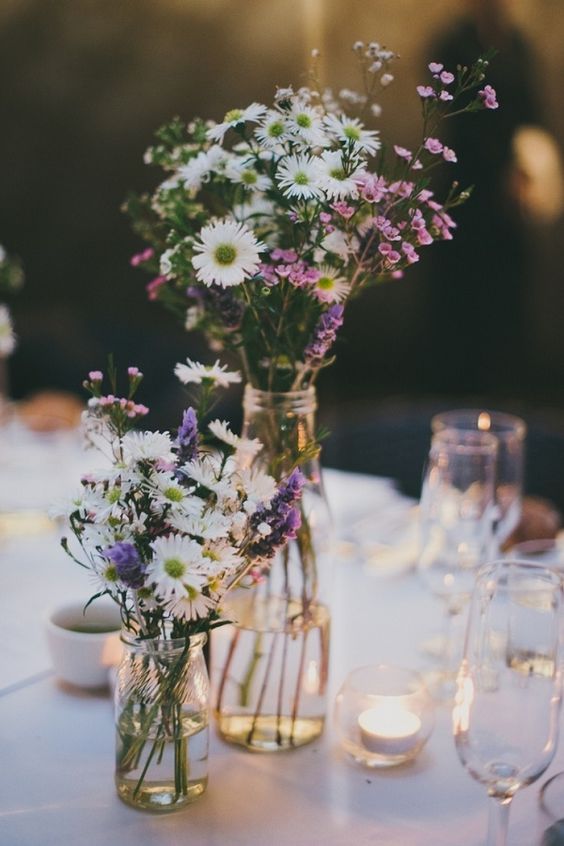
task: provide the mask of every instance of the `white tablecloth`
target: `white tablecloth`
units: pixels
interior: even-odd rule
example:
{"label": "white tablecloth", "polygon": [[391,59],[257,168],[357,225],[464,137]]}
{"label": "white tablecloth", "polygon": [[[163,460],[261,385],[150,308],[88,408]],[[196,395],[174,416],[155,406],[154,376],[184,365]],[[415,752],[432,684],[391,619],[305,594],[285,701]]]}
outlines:
{"label": "white tablecloth", "polygon": [[[450,733],[449,708],[438,707],[435,730],[425,750],[413,764],[389,770],[367,770],[347,760],[337,746],[330,718],[323,738],[307,747],[279,754],[252,754],[226,745],[214,736],[211,743],[209,788],[201,799],[181,813],[158,817],[132,810],[119,801],[113,787],[114,736],[111,698],[62,688],[51,675],[41,622],[48,608],[68,597],[88,596],[87,576],[58,548],[56,532],[12,540],[0,546],[2,672],[0,678],[0,846],[166,846],[359,846],[475,846],[484,842],[487,810],[486,790],[473,781],[458,761]],[[350,543],[339,546],[334,589],[330,701],[351,668],[382,661],[418,668],[423,663],[417,646],[439,626],[440,610],[410,569],[400,568],[395,576],[383,576],[374,561],[369,568],[353,555]],[[358,519],[358,536],[368,538],[371,522],[376,534],[397,529],[399,515],[404,519],[409,507],[384,480],[327,471],[327,489],[342,537],[352,538],[351,524]],[[511,810],[510,837],[511,846],[534,846],[549,823],[538,808],[538,783],[518,793]],[[560,750],[546,777],[564,767],[564,748]]]}

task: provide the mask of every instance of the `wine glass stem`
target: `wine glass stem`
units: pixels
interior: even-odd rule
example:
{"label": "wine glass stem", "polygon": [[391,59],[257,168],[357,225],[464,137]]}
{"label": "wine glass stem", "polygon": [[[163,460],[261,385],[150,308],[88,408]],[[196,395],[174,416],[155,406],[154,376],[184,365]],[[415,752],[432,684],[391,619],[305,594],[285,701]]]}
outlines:
{"label": "wine glass stem", "polygon": [[487,846],[506,846],[511,798],[501,798],[495,797],[490,797],[489,804],[489,816]]}

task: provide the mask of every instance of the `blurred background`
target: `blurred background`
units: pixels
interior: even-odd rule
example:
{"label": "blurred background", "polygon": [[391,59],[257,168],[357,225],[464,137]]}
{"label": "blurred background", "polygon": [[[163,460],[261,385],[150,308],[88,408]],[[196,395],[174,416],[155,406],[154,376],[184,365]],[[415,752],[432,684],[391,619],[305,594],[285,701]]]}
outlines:
{"label": "blurred background", "polygon": [[[275,85],[301,85],[312,47],[319,47],[325,81],[336,89],[356,86],[352,42],[376,40],[399,53],[394,83],[381,92],[382,117],[373,123],[387,140],[411,148],[419,141],[420,117],[415,85],[426,80],[428,60],[468,63],[489,46],[499,49],[490,74],[502,106],[497,112],[462,118],[452,129],[451,141],[461,164],[449,174],[477,187],[471,201],[456,215],[461,227],[454,241],[423,251],[422,261],[401,280],[372,290],[350,308],[335,365],[322,374],[320,385],[322,416],[335,432],[326,449],[329,461],[340,463],[353,426],[371,425],[356,466],[386,473],[385,455],[366,467],[378,433],[398,437],[398,448],[411,462],[410,445],[417,419],[417,444],[428,442],[428,415],[439,408],[480,403],[520,413],[557,439],[564,431],[564,279],[564,222],[561,212],[561,156],[564,140],[564,3],[560,0],[400,0],[1,0],[0,13],[0,243],[24,261],[27,285],[12,306],[20,345],[10,362],[11,395],[20,398],[47,387],[80,393],[80,381],[89,369],[103,367],[110,350],[120,365],[137,364],[146,374],[144,399],[157,410],[152,422],[167,426],[183,401],[171,368],[186,355],[205,356],[201,341],[184,333],[171,316],[146,301],[144,273],[129,267],[129,257],[141,247],[120,207],[130,190],[152,189],[160,176],[142,163],[156,128],[174,115],[220,119],[227,109],[257,101],[270,102]],[[561,491],[564,466],[550,462],[556,491]],[[239,400],[233,396],[232,411],[236,417]]]}

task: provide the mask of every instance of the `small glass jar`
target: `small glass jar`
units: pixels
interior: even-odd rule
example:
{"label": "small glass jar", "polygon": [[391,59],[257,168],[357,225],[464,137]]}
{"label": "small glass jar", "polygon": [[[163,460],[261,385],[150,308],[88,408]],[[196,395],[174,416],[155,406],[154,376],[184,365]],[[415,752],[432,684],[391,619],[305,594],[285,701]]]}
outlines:
{"label": "small glass jar", "polygon": [[344,751],[357,762],[370,767],[387,767],[399,765],[416,757],[428,740],[434,725],[433,702],[421,677],[416,672],[398,667],[382,664],[358,668],[349,674],[336,697],[334,717],[340,742]]}
{"label": "small glass jar", "polygon": [[203,653],[207,635],[199,634],[187,639],[138,639],[126,632],[121,635],[125,648],[117,676],[115,694],[116,728],[116,788],[121,800],[134,807],[161,812],[180,809],[205,792],[208,777],[209,705],[209,680]]}

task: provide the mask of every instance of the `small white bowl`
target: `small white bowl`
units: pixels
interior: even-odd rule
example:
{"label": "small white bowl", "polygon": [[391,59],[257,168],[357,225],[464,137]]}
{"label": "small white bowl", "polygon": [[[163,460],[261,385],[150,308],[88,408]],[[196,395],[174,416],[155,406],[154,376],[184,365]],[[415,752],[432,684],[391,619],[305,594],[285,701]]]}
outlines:
{"label": "small white bowl", "polygon": [[84,611],[86,600],[72,602],[56,608],[49,614],[45,624],[47,640],[56,676],[69,684],[85,688],[99,688],[107,686],[109,669],[119,663],[122,650],[120,638],[121,620],[118,607],[110,600],[96,600]]}

